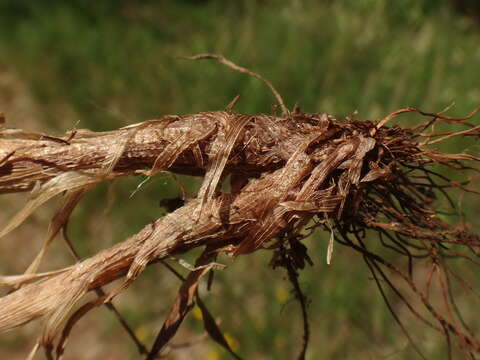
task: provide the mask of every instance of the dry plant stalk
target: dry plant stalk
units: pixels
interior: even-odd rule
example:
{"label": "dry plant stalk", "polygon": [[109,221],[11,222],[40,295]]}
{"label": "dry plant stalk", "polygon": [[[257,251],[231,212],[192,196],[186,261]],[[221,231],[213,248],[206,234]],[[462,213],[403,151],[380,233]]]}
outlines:
{"label": "dry plant stalk", "polygon": [[[477,171],[480,158],[467,154],[447,154],[436,151],[430,145],[458,136],[480,137],[480,127],[467,122],[477,111],[464,118],[454,118],[407,108],[394,112],[378,123],[351,119],[338,120],[327,114],[308,114],[296,109],[289,113],[278,93],[274,91],[283,115],[242,115],[229,110],[188,115],[171,115],[108,132],[97,133],[84,130],[70,131],[62,138],[4,128],[0,133],[0,193],[31,191],[31,197],[26,205],[0,232],[0,237],[15,229],[38,207],[57,195],[62,196],[63,202],[51,222],[43,248],[24,275],[0,277],[0,282],[19,289],[0,298],[0,331],[5,331],[42,317],[45,325],[40,343],[50,355],[56,341],[56,358],[62,358],[64,344],[72,326],[93,307],[107,303],[138,276],[147,265],[167,259],[198,247],[206,247],[196,267],[184,281],[174,306],[147,357],[152,359],[163,350],[196,300],[204,313],[205,327],[212,337],[231,351],[196,292],[199,280],[214,267],[213,261],[220,252],[234,257],[266,248],[274,253],[273,265],[286,267],[294,285],[299,270],[310,263],[302,231],[308,224],[331,232],[327,262],[332,258],[334,242],[353,248],[363,257],[390,308],[384,287],[389,287],[418,319],[443,334],[468,356],[474,357],[480,350],[480,342],[457,310],[454,298],[449,290],[452,280],[473,291],[474,287],[448,265],[451,257],[462,258],[478,265],[480,237],[460,225],[451,226],[440,219],[433,205],[437,197],[448,196],[447,189],[453,187],[479,194],[464,183],[454,182],[434,170],[439,164],[456,172]],[[79,263],[51,273],[38,274],[37,270],[47,246],[65,225],[71,213],[84,194],[101,181],[141,174],[152,176],[162,171],[203,176],[204,180],[196,198],[187,201],[185,205],[144,227],[138,234]],[[414,277],[414,263],[430,258],[433,276],[442,286],[443,304],[434,303],[428,296],[431,278],[424,284]],[[120,287],[70,313],[84,295],[123,276],[125,280]],[[427,120],[414,128],[388,127],[387,122],[402,112],[416,112]],[[383,247],[398,254],[394,264],[375,251],[372,237],[366,238],[366,229],[376,233]],[[444,121],[467,130],[438,133],[428,132],[436,121]],[[425,309],[413,308],[404,292],[405,285],[419,299]],[[243,69],[217,55],[205,54],[194,59],[213,58],[236,70]],[[231,193],[222,193],[218,186],[229,175],[231,180]],[[306,323],[303,349],[299,357],[304,358],[308,337],[308,323]],[[296,282],[302,307],[306,316],[305,300]],[[393,312],[394,316],[404,330],[400,318]],[[404,282],[401,290],[397,285],[398,281]],[[422,358],[421,350],[412,342]]]}

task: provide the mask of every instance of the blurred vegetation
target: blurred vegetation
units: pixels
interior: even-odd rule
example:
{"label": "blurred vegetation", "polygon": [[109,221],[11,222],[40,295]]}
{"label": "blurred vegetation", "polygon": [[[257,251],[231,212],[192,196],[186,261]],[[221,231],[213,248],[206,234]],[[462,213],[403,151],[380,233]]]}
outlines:
{"label": "blurred vegetation", "polygon": [[[475,0],[462,11],[462,1],[434,0],[355,0],[161,1],[110,0],[96,1],[51,1],[1,0],[0,5],[0,75],[10,71],[27,87],[40,111],[37,118],[27,121],[42,123],[44,128],[60,132],[75,127],[106,130],[171,113],[185,113],[223,109],[237,93],[241,98],[235,110],[242,112],[270,112],[273,99],[267,88],[257,81],[210,62],[187,62],[175,57],[206,52],[218,53],[265,76],[273,82],[291,108],[297,102],[305,111],[334,113],[340,116],[358,111],[358,118],[378,119],[400,107],[415,106],[427,111],[438,111],[455,102],[451,115],[464,115],[480,104],[480,86],[478,72],[480,61],[480,27],[475,18]],[[315,266],[304,271],[301,281],[310,299],[312,342],[308,359],[409,359],[415,354],[388,312],[361,259],[337,245],[332,266],[325,265],[326,234],[316,233],[308,242]],[[246,358],[291,359],[301,344],[301,317],[284,274],[268,268],[268,253],[238,258],[227,270],[217,274],[217,281],[206,301],[237,349]],[[100,186],[74,215],[69,230],[83,256],[122,240],[163,213],[157,201],[180,193],[178,182],[186,185],[190,195],[194,195],[199,180],[162,175],[149,181],[130,199],[130,195],[143,179],[128,179],[120,182],[110,191],[108,186]],[[178,284],[158,281],[164,268],[150,270],[125,295],[129,300],[120,307],[149,342],[159,327]],[[98,346],[115,346],[124,349],[125,358],[135,358],[135,349],[111,318],[98,323]],[[444,349],[443,339],[433,334],[412,330],[430,358],[442,358]],[[197,354],[199,359],[228,359],[228,354],[209,342],[208,347]],[[194,315],[186,326],[192,328],[191,337],[201,332],[201,322]],[[27,120],[8,113],[9,126],[22,127]],[[465,203],[465,211],[474,214],[479,204]],[[3,343],[0,338],[0,346],[18,347],[18,342]],[[465,147],[465,143],[453,143],[453,151]],[[470,150],[478,152],[478,145],[467,143]],[[402,117],[396,120],[405,123],[414,120]]]}

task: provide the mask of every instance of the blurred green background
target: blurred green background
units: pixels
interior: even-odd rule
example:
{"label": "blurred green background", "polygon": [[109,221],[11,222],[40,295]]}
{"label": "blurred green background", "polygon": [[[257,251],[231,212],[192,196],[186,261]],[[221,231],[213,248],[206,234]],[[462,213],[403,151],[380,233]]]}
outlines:
{"label": "blurred green background", "polygon": [[[165,115],[223,109],[237,93],[242,96],[236,108],[238,112],[269,113],[274,100],[264,84],[212,62],[188,62],[176,57],[206,52],[218,53],[265,76],[273,82],[291,109],[296,102],[307,112],[328,112],[341,116],[358,111],[358,119],[379,119],[400,107],[415,106],[427,111],[438,111],[455,102],[451,115],[464,115],[480,104],[480,6],[478,1],[430,0],[360,0],[142,1],[138,0],[64,1],[0,0],[0,110],[6,114],[7,126],[60,134],[74,127],[102,131]],[[350,250],[336,245],[332,266],[324,264],[328,234],[316,233],[307,241],[315,266],[304,271],[300,280],[311,303],[309,308],[312,337],[307,359],[412,359],[416,355],[387,310],[361,258]],[[247,359],[292,359],[301,347],[301,315],[283,271],[268,268],[269,254],[260,253],[234,260],[220,259],[230,267],[217,274],[213,290],[203,296],[234,348]],[[157,201],[179,194],[179,181],[193,197],[200,179],[162,175],[150,180],[130,199],[142,178],[125,179],[110,186],[101,185],[86,198],[73,216],[68,230],[83,258],[129,236],[163,213]],[[150,267],[140,279],[114,301],[140,337],[149,346],[161,324],[180,284],[160,265]],[[135,346],[106,309],[97,309],[80,322],[67,347],[66,359],[138,359]],[[41,242],[53,208],[48,206],[0,244],[0,273],[17,273],[23,271]],[[23,358],[32,345],[39,325],[34,324],[0,337],[0,358]],[[229,355],[212,342],[203,340],[169,355],[173,359],[230,359]],[[430,360],[445,358],[444,339],[413,324],[409,328]],[[176,343],[193,340],[203,333],[197,309],[174,339]],[[72,263],[60,241],[51,248],[45,270]],[[2,203],[2,221],[23,203],[22,195],[10,195]],[[465,201],[461,203],[468,215],[478,210],[478,204]],[[459,142],[450,145],[453,152],[466,144]],[[478,146],[468,142],[469,151],[478,152]],[[403,117],[397,119],[401,124],[415,120]],[[400,315],[406,310],[398,304]]]}

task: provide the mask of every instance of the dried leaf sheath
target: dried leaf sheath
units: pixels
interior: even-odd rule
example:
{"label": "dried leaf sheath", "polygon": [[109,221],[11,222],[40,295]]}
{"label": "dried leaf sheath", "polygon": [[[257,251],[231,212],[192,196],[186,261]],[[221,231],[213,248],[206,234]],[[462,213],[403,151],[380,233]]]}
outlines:
{"label": "dried leaf sheath", "polygon": [[[109,177],[123,176],[154,168],[155,172],[167,169],[182,173],[197,175],[204,173],[208,157],[220,144],[213,141],[235,124],[242,124],[245,120],[244,116],[225,112],[212,112],[181,116],[165,116],[161,119],[128,126],[129,127],[105,133],[93,133],[87,130],[79,130],[69,133],[62,139],[50,137],[46,139],[39,134],[33,139],[20,130],[0,130],[0,193],[26,191],[32,190],[37,181],[42,184],[60,174],[70,171],[83,171],[93,175],[99,175],[112,163],[112,159],[118,157]],[[285,119],[262,115],[250,115],[246,120],[251,119],[250,124],[245,127],[245,133],[241,141],[236,142],[236,147],[231,152],[242,156],[233,156],[227,165],[231,170],[240,173],[257,175],[267,170],[278,167],[278,163],[287,160],[303,137],[316,127],[311,122],[317,122],[310,118],[298,119],[295,126]],[[119,149],[118,144],[126,141],[125,147]],[[231,136],[238,136],[238,129]]]}
{"label": "dried leaf sheath", "polygon": [[[331,232],[330,223],[339,235],[336,240],[364,255],[375,274],[381,277],[385,269],[400,277],[423,302],[426,309],[442,326],[433,325],[460,338],[466,351],[478,351],[480,347],[475,337],[454,319],[444,317],[441,308],[428,302],[420,286],[414,282],[411,270],[417,255],[432,258],[445,255],[477,260],[480,238],[463,228],[451,226],[441,221],[430,206],[449,186],[467,189],[465,184],[453,183],[438,176],[429,166],[440,163],[457,171],[473,167],[478,158],[465,154],[442,154],[419,143],[424,136],[423,130],[380,126],[370,121],[339,121],[323,114],[294,113],[285,118],[263,115],[240,115],[222,111],[182,116],[171,116],[106,133],[79,132],[70,139],[19,139],[24,133],[11,134],[5,130],[0,141],[0,192],[25,191],[36,187],[32,202],[1,234],[11,231],[39,204],[70,188],[69,176],[73,176],[78,190],[103,180],[140,173],[151,175],[163,170],[205,176],[199,197],[186,203],[183,207],[148,225],[135,236],[82,262],[51,278],[40,280],[0,299],[0,332],[42,316],[46,316],[45,343],[53,340],[61,329],[62,321],[84,293],[126,274],[125,283],[118,291],[136,278],[148,264],[205,245],[230,254],[241,255],[268,246],[275,250],[280,244],[294,252],[301,237],[302,229],[310,219]],[[387,248],[396,251],[410,270],[404,273],[371,250],[364,235],[367,228],[376,231]],[[231,194],[219,193],[216,185],[228,174],[244,180]],[[307,259],[306,252],[289,256],[298,260],[296,267],[301,268]],[[449,118],[449,122],[464,126],[465,120]],[[467,135],[478,136],[475,127]],[[461,248],[450,249],[449,244],[457,244]],[[440,121],[442,115],[433,114]]]}

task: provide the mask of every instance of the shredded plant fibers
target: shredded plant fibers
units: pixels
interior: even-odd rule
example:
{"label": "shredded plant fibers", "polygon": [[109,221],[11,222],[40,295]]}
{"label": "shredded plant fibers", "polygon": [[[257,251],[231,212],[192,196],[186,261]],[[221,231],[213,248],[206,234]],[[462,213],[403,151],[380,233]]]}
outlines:
{"label": "shredded plant fibers", "polygon": [[[6,331],[40,317],[44,320],[43,334],[36,347],[44,346],[49,356],[61,357],[71,329],[83,315],[96,306],[105,304],[115,310],[109,301],[131,283],[149,264],[170,259],[198,247],[204,247],[204,251],[182,285],[171,311],[150,350],[130,334],[145,357],[152,360],[165,349],[184,318],[196,302],[202,311],[207,333],[238,359],[198,296],[197,286],[203,276],[220,265],[214,262],[218,254],[245,255],[261,249],[273,251],[272,265],[286,268],[302,308],[304,323],[304,338],[299,358],[304,358],[310,333],[305,299],[298,282],[298,271],[311,261],[304,244],[305,230],[321,227],[330,233],[326,262],[334,262],[334,243],[354,249],[363,259],[393,315],[421,357],[423,349],[414,342],[390,302],[395,295],[417,319],[445,336],[450,351],[461,351],[472,359],[480,352],[480,346],[475,331],[462,316],[455,302],[454,283],[477,297],[476,287],[450,265],[457,258],[479,265],[480,237],[461,224],[452,225],[444,221],[436,205],[441,197],[451,203],[449,188],[478,195],[478,191],[468,187],[468,183],[451,181],[441,168],[467,176],[478,171],[479,158],[465,153],[448,154],[437,151],[433,145],[457,136],[480,137],[480,127],[467,122],[477,111],[464,118],[452,118],[440,113],[427,113],[411,108],[396,111],[379,122],[337,119],[327,114],[307,114],[297,109],[289,112],[272,86],[282,115],[236,114],[231,109],[187,115],[173,115],[108,132],[72,131],[60,138],[18,130],[4,129],[0,131],[0,193],[32,191],[31,198],[22,210],[0,229],[0,237],[11,232],[41,205],[59,194],[62,202],[50,225],[43,247],[24,275],[0,276],[0,282],[16,289],[0,299],[0,331]],[[67,223],[69,216],[84,194],[100,182],[133,175],[153,176],[161,171],[204,176],[197,198],[188,200],[181,206],[146,226],[134,236],[69,267],[48,273],[36,273],[46,248]],[[388,125],[392,118],[403,112],[416,112],[422,122],[412,128]],[[212,58],[239,71],[263,78],[216,55],[205,54],[193,58]],[[456,131],[436,133],[431,126],[440,121],[449,123]],[[104,293],[100,287],[122,277],[124,282],[112,292]],[[430,264],[430,273],[420,278],[415,271],[418,262]],[[439,284],[442,302],[432,300],[429,294],[433,283]],[[77,306],[88,291],[97,291],[99,299]],[[219,186],[229,175],[232,191],[224,194]]]}

